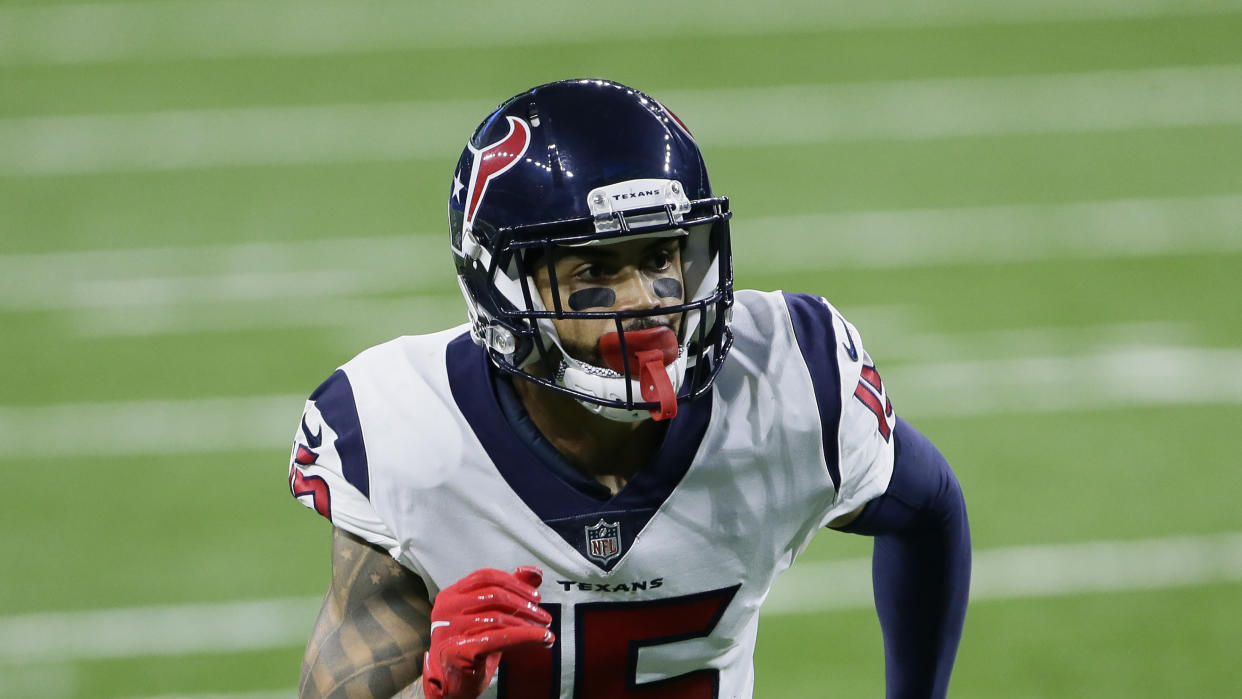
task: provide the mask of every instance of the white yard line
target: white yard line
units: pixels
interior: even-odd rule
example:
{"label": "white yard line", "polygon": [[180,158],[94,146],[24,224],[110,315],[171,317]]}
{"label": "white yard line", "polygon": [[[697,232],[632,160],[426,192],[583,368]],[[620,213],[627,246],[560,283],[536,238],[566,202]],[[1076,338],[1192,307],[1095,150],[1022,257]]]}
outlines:
{"label": "white yard line", "polygon": [[[880,269],[982,264],[1057,259],[1107,259],[1242,251],[1242,194],[1178,198],[1095,201],[1063,204],[851,212],[763,218],[739,216],[734,221],[733,244],[736,268],[742,275],[842,269]],[[86,331],[125,334],[129,325],[155,332],[193,322],[192,304],[269,301],[288,302],[350,298],[362,294],[405,292],[443,298],[453,295],[445,234],[426,234],[286,243],[264,243],[0,255],[0,311],[79,310],[89,315],[110,309],[122,311],[84,320]],[[780,232],[782,245],[768,244],[770,232]],[[295,327],[313,322],[289,316]],[[235,312],[238,323],[249,323],[244,312]]]}
{"label": "white yard line", "polygon": [[895,409],[903,416],[936,418],[1001,414],[1103,410],[1134,406],[1242,404],[1242,351],[1231,349],[1197,349],[1151,346],[1139,346],[1101,351],[1081,356],[1053,356],[953,361],[922,364],[894,364],[883,371]]}
{"label": "white yard line", "polygon": [[865,345],[885,367],[911,363],[990,359],[1041,356],[1071,356],[1081,352],[1102,352],[1110,349],[1131,349],[1164,345],[1195,346],[1203,341],[1202,327],[1194,323],[1158,321],[1099,323],[1089,325],[1034,327],[940,333],[929,331],[925,311],[918,306],[879,305],[875,306],[851,306],[841,310],[858,329]]}
{"label": "white yard line", "polygon": [[151,655],[179,655],[195,653],[251,651],[304,644],[308,637],[322,598],[305,597],[222,603],[213,603],[22,615],[0,619],[0,661],[21,662],[133,657]]}
{"label": "white yard line", "polygon": [[[1242,251],[1242,195],[1156,199],[1135,199],[1044,205],[1021,205],[800,215],[736,221],[733,242],[735,266],[744,273],[772,273],[857,268],[900,268],[1060,259],[1106,259]],[[764,232],[779,231],[780,245],[772,245]]]}
{"label": "white yard line", "polygon": [[175,308],[195,303],[321,299],[404,290],[453,289],[447,234],[349,238],[285,243],[257,243],[0,255],[0,310],[94,309],[145,307]]}
{"label": "white yard line", "polygon": [[0,407],[0,442],[14,445],[17,454],[32,456],[39,454],[50,457],[167,454],[182,452],[191,444],[194,451],[220,451],[288,448],[287,440],[292,439],[306,396],[301,395],[62,404],[36,407]]}
{"label": "white yard line", "polygon": [[661,0],[629,0],[622,6],[572,0],[547,0],[536,8],[495,0],[466,3],[398,3],[379,1],[272,0],[260,3],[231,0],[185,0],[168,2],[129,2],[3,8],[0,12],[0,64],[67,64],[195,58],[319,55],[400,49],[453,49],[634,40],[684,37],[688,34],[726,36],[810,31],[990,24],[1009,24],[1206,15],[1242,11],[1239,0],[1009,0],[1000,3],[981,0],[953,0],[931,3],[907,0],[879,3],[822,2],[818,0],[785,0],[779,12],[746,0],[721,0],[707,10],[693,3],[668,3]]}
{"label": "white yard line", "polygon": [[[1074,356],[1031,356],[1014,358],[890,364],[882,368],[897,413],[913,418],[1099,410],[1126,407],[1185,405],[1242,405],[1242,350],[1150,346],[1112,347]],[[289,450],[305,396],[267,396],[0,407],[0,444],[5,444],[4,460],[155,454],[183,454],[190,443],[197,453],[242,450]],[[204,441],[203,434],[217,437]]]}
{"label": "white yard line", "polygon": [[0,656],[0,697],[53,699],[76,697],[80,696],[80,668],[71,664],[52,661],[47,663],[24,665],[6,665]]}
{"label": "white yard line", "polygon": [[[914,140],[1001,135],[1090,132],[1242,123],[1242,65],[1223,65],[1043,75],[664,91],[660,97],[688,122],[705,148],[805,145],[866,140]],[[481,100],[428,101],[9,118],[0,121],[0,176],[33,176],[271,165],[384,161],[455,157],[464,145],[465,130],[484,115],[494,101]],[[738,116],[738,105],[746,105],[744,119]]]}
{"label": "white yard line", "polygon": [[[304,645],[320,603],[316,596],[252,601],[34,614],[0,617],[0,663],[14,664],[218,652],[240,652]],[[1242,581],[1242,532],[1144,540],[1013,547],[974,552],[972,600],[998,600],[1172,588]],[[766,617],[865,608],[872,605],[869,558],[834,561],[801,561],[780,578],[762,610]]]}
{"label": "white yard line", "polygon": [[405,334],[431,332],[456,325],[466,320],[466,307],[460,295],[450,288],[441,295],[433,294],[394,298],[317,298],[310,307],[304,299],[249,301],[243,307],[233,304],[189,304],[177,306],[163,305],[140,307],[101,307],[73,312],[67,320],[69,335],[87,337],[147,337],[165,335],[201,335],[247,331],[278,331],[308,329],[332,331],[353,344],[356,352],[358,337],[385,339]]}
{"label": "white yard line", "polygon": [[[1145,590],[1242,581],[1242,533],[1129,541],[1108,541],[1055,545],[1014,547],[974,552],[971,600],[992,600]],[[765,614],[776,615],[866,607],[872,605],[870,558],[836,561],[805,561],[798,563],[779,579],[763,610]]]}

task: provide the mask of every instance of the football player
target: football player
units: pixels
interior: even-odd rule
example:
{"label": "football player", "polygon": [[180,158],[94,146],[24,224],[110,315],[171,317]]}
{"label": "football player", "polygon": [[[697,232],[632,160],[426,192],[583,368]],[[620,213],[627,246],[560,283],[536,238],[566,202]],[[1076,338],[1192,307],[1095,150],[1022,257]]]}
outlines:
{"label": "football player", "polygon": [[874,589],[883,635],[889,697],[940,697],[946,692],[966,609],[971,550],[963,496],[950,467],[931,443],[896,414],[857,329],[828,302],[812,295],[733,290],[728,200],[713,193],[699,148],[687,127],[659,101],[623,85],[603,80],[570,80],[539,86],[507,100],[475,129],[453,172],[448,207],[452,252],[470,323],[434,334],[402,337],[365,351],[334,372],[309,398],[296,432],[288,483],[295,497],[333,522],[332,580],[306,651],[300,686],[301,697],[709,698],[751,696],[758,612],[775,579],[824,527],[875,536]]}

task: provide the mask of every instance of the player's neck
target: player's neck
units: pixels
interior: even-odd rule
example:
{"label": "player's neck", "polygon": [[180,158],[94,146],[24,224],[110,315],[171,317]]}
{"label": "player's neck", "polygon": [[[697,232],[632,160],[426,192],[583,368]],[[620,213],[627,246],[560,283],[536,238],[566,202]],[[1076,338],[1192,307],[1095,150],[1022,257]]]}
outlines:
{"label": "player's neck", "polygon": [[633,423],[610,420],[589,412],[571,397],[543,389],[529,381],[516,380],[514,384],[515,391],[536,428],[571,465],[616,491],[648,463],[660,446],[668,424],[647,420]]}

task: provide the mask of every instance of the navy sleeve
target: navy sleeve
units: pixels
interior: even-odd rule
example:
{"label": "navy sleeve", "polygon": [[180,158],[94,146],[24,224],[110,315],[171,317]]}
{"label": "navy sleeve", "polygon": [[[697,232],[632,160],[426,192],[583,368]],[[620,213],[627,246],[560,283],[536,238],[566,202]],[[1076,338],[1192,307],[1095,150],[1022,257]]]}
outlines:
{"label": "navy sleeve", "polygon": [[893,476],[886,492],[866,505],[861,514],[842,531],[875,537],[873,557],[873,589],[885,645],[887,697],[945,697],[959,642],[967,606],[971,565],[970,535],[964,499],[959,484],[945,459],[929,440],[899,417],[895,431],[895,460]]}

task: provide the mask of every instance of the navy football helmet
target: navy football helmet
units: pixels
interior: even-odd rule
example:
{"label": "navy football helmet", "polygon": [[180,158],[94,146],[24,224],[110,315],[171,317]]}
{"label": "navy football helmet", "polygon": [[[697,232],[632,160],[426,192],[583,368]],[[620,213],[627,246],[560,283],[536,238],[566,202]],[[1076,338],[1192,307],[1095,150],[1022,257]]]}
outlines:
{"label": "navy football helmet", "polygon": [[[473,340],[485,348],[497,368],[574,397],[592,412],[617,420],[666,419],[676,413],[676,404],[705,394],[719,371],[733,339],[728,325],[733,298],[727,198],[713,196],[704,162],[693,136],[674,114],[656,100],[636,90],[609,80],[565,80],[540,86],[507,100],[480,124],[467,143],[454,173],[448,208],[452,248],[460,286],[467,303]],[[609,244],[642,237],[680,237],[684,291],[680,303],[659,308],[620,310],[575,310],[561,306],[552,253],[559,248]],[[565,352],[551,320],[601,318],[614,322],[620,357],[634,356],[612,368],[589,365]],[[641,339],[633,330],[636,318],[681,315],[675,345],[669,340],[659,363],[634,353]],[[547,309],[532,279],[541,266],[547,269],[554,307]],[[547,368],[532,375],[531,368],[543,360]]]}

